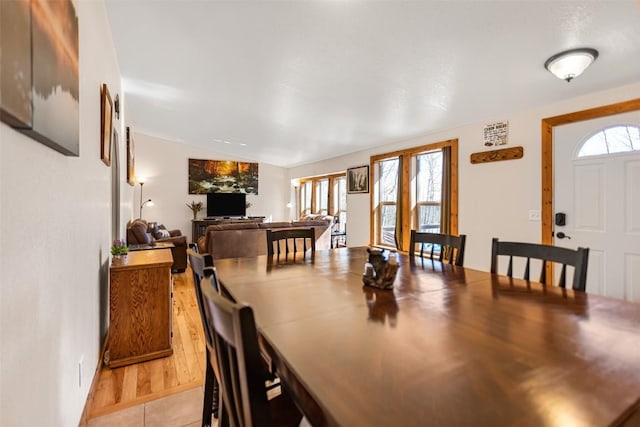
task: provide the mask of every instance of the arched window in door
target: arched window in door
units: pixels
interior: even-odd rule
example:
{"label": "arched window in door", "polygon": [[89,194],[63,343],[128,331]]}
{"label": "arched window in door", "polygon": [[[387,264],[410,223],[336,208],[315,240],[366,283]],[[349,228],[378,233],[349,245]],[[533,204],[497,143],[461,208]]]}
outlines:
{"label": "arched window in door", "polygon": [[634,125],[616,125],[601,129],[587,138],[581,145],[577,158],[635,151],[640,151],[640,126]]}

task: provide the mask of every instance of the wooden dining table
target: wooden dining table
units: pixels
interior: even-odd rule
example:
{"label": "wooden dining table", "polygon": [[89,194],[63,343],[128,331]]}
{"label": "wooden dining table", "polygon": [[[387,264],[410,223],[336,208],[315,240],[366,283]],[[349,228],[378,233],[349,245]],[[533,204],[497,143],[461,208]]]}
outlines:
{"label": "wooden dining table", "polygon": [[640,416],[640,304],[519,280],[400,254],[398,273],[392,291],[363,286],[362,277],[367,256],[366,248],[343,248],[285,260],[266,257],[215,260],[222,290],[237,301],[253,306],[261,346],[285,387],[313,426],[588,426],[635,425]]}

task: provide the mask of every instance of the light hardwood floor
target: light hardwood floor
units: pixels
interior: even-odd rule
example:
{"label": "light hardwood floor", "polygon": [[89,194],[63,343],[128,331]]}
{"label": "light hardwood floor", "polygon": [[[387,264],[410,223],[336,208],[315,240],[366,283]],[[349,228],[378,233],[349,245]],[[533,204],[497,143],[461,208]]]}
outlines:
{"label": "light hardwood floor", "polygon": [[204,381],[205,357],[205,342],[195,294],[191,269],[187,268],[186,273],[174,274],[173,346],[174,355],[163,358],[113,369],[104,366],[97,377],[93,395],[90,395],[87,403],[86,412],[88,420],[113,412],[118,411],[201,386]]}

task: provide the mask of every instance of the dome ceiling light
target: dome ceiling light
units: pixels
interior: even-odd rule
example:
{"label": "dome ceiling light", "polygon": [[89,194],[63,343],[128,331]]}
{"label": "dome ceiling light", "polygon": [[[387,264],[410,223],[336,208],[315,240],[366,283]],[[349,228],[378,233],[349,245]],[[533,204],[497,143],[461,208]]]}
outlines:
{"label": "dome ceiling light", "polygon": [[591,48],[579,48],[565,51],[554,55],[547,60],[544,65],[546,69],[559,78],[569,82],[574,78],[581,74],[595,61],[598,56],[598,51]]}

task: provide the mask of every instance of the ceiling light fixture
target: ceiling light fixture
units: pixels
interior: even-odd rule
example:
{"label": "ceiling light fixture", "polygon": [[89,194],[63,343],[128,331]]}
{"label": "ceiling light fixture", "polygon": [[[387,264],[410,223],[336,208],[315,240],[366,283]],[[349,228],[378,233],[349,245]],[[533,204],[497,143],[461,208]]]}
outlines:
{"label": "ceiling light fixture", "polygon": [[565,51],[552,56],[546,61],[544,65],[546,69],[559,78],[569,82],[574,78],[581,74],[595,61],[598,56],[598,51],[591,48],[579,48]]}
{"label": "ceiling light fixture", "polygon": [[214,142],[219,143],[230,145],[235,145],[244,146],[248,145],[245,143],[234,142],[222,139],[213,139]]}

